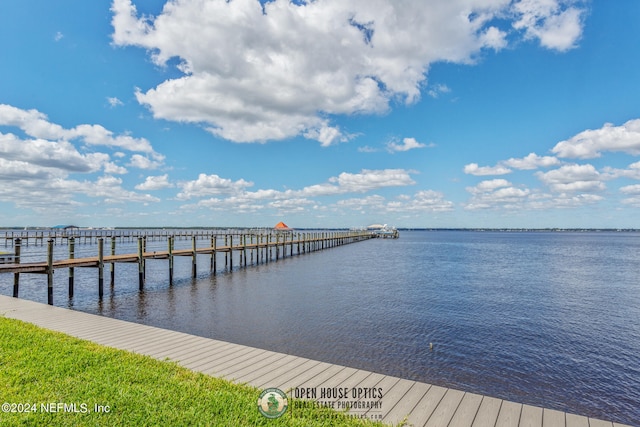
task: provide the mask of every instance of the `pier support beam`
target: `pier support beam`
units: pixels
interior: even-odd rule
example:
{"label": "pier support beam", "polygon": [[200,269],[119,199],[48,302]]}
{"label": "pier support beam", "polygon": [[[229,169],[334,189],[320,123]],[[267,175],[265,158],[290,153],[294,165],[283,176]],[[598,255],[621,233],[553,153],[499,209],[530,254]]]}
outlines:
{"label": "pier support beam", "polygon": [[192,278],[196,279],[197,275],[197,250],[196,235],[192,236]]}
{"label": "pier support beam", "polygon": [[246,235],[242,235],[243,243],[243,255],[244,267],[248,266],[247,265],[247,258],[246,239]]}
{"label": "pier support beam", "polygon": [[143,248],[143,244],[142,237],[138,237],[138,266],[139,286],[139,290],[143,290],[144,286],[144,267]]}
{"label": "pier support beam", "polygon": [[53,275],[54,271],[53,266],[53,243],[54,243],[53,239],[48,239],[47,256],[47,267],[46,271],[47,277],[47,297],[49,305],[53,305]]}
{"label": "pier support beam", "polygon": [[104,240],[101,236],[98,240],[98,295],[101,300],[103,296],[104,280]]}
{"label": "pier support beam", "polygon": [[169,235],[168,240],[168,249],[169,271],[169,285],[173,285],[173,278],[174,264],[173,247],[173,243],[174,237]]}
{"label": "pier support beam", "polygon": [[217,268],[217,254],[216,250],[217,240],[217,236],[213,236],[212,239],[212,245],[213,249],[212,258],[212,265],[213,273],[216,274]]}
{"label": "pier support beam", "polygon": [[[69,269],[68,290],[69,298],[73,298],[74,292],[74,267],[70,267]],[[69,259],[75,259],[75,240],[73,236],[68,239],[69,251]]]}
{"label": "pier support beam", "polygon": [[[115,284],[115,262],[111,262],[110,269],[110,286],[113,288]],[[115,257],[116,251],[116,237],[112,236],[111,239],[111,255]]]}
{"label": "pier support beam", "polygon": [[[16,238],[14,245],[14,263],[18,264],[20,263],[21,243],[21,238]],[[19,290],[19,281],[20,273],[14,273],[13,296],[13,297],[18,298]],[[13,238],[13,232],[12,235]]]}
{"label": "pier support beam", "polygon": [[[225,269],[228,269],[228,258],[230,250],[229,248],[225,253]],[[225,233],[224,242],[224,246],[228,248],[229,244],[228,243],[228,237]]]}

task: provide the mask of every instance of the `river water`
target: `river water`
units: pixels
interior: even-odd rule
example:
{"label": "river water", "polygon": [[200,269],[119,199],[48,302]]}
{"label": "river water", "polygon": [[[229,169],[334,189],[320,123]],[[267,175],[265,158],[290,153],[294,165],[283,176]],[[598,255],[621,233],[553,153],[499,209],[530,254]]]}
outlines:
{"label": "river water", "polygon": [[[68,299],[65,270],[56,271],[54,305],[348,366],[530,404],[640,426],[640,232],[523,232],[403,231],[399,240],[376,239],[231,271],[224,269],[224,260],[218,255],[218,274],[209,274],[210,256],[198,256],[198,278],[191,279],[191,258],[176,259],[173,287],[168,285],[167,261],[153,260],[147,262],[147,280],[143,293],[138,290],[137,265],[117,265],[115,286],[106,285],[103,301],[97,299],[97,270],[77,268],[75,298]],[[20,297],[46,302],[46,276],[22,275]],[[0,294],[11,295],[14,275],[0,276]],[[134,246],[119,248],[119,253],[136,252]],[[95,244],[85,250],[95,252]]]}

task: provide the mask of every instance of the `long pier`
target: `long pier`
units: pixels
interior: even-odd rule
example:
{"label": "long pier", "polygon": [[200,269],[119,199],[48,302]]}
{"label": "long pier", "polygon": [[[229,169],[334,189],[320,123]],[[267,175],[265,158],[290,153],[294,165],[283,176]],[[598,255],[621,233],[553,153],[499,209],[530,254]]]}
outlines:
{"label": "long pier", "polygon": [[42,246],[49,240],[54,240],[54,245],[65,244],[72,238],[77,244],[96,244],[99,238],[114,238],[120,243],[137,241],[141,237],[149,241],[166,241],[170,236],[177,240],[190,240],[195,236],[197,240],[208,240],[213,236],[253,234],[266,234],[272,229],[264,228],[244,229],[238,228],[176,229],[107,229],[103,228],[89,229],[72,228],[70,229],[53,229],[39,230],[35,229],[15,230],[0,230],[0,240],[5,248],[15,245],[16,239],[20,239],[22,245],[38,245]]}
{"label": "long pier", "polygon": [[[0,315],[29,322],[39,326],[100,344],[149,356],[159,360],[171,360],[188,369],[239,383],[249,384],[260,389],[277,388],[287,393],[288,397],[342,410],[349,405],[351,415],[396,425],[405,421],[407,426],[422,427],[631,427],[617,423],[472,393],[281,353],[221,341],[52,306],[22,299],[0,296]],[[290,408],[285,416],[295,417],[295,402],[289,401]]]}
{"label": "long pier", "polygon": [[[56,269],[69,269],[69,297],[74,295],[74,269],[82,267],[96,268],[98,272],[98,294],[101,299],[104,293],[105,265],[110,265],[110,278],[113,286],[115,274],[115,263],[137,263],[139,288],[143,290],[146,273],[146,259],[168,259],[169,284],[173,284],[173,266],[175,257],[192,257],[192,278],[196,277],[198,255],[211,255],[210,266],[213,275],[217,270],[217,253],[224,254],[225,267],[232,269],[234,252],[239,255],[239,266],[245,267],[257,263],[265,263],[289,256],[298,255],[369,239],[377,236],[367,231],[297,232],[268,231],[227,234],[196,232],[189,235],[157,234],[145,235],[124,234],[80,236],[64,236],[69,247],[68,258],[55,260],[53,256],[56,239],[62,236],[50,237],[47,241],[46,260],[38,262],[21,263],[22,237],[16,237],[13,243],[14,253],[10,260],[0,264],[0,273],[14,273],[13,297],[19,297],[20,274],[47,274],[47,299],[49,305],[53,305],[53,274]],[[92,257],[75,258],[76,238],[95,238],[97,245],[97,255]],[[136,253],[116,254],[116,244],[118,240],[135,238],[139,249]],[[167,242],[167,250],[148,251],[146,245],[148,240],[165,238]],[[175,238],[190,238],[192,243],[189,249],[174,249]],[[208,239],[209,246],[198,247],[198,240]],[[110,239],[110,254],[105,254],[105,242]]]}

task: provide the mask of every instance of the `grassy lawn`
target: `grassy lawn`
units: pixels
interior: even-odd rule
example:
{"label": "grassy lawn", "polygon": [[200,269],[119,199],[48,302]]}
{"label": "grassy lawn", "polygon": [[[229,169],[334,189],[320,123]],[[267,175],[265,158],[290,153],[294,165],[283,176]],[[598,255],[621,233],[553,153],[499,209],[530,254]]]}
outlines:
{"label": "grassy lawn", "polygon": [[184,369],[174,363],[158,361],[152,358],[106,347],[40,328],[30,324],[0,316],[0,404],[14,403],[13,411],[21,409],[22,413],[0,411],[0,426],[41,426],[45,425],[62,426],[296,426],[304,427],[323,426],[383,426],[367,420],[352,419],[332,410],[318,408],[289,410],[280,418],[270,419],[261,415],[256,407],[260,389],[235,384]]}

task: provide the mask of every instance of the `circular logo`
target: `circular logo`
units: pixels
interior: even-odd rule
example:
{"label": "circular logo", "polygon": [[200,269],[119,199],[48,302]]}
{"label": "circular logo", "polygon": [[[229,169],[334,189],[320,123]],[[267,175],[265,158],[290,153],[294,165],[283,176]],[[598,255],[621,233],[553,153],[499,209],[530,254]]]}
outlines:
{"label": "circular logo", "polygon": [[258,411],[264,416],[268,418],[277,418],[283,415],[286,411],[288,407],[288,403],[287,396],[284,392],[277,388],[268,388],[261,393],[258,399]]}

